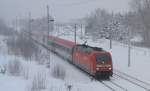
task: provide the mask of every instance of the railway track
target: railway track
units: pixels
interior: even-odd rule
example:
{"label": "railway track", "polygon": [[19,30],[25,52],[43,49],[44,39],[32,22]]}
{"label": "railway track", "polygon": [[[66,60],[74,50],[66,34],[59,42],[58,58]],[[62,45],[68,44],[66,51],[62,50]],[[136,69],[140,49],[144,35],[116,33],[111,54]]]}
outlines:
{"label": "railway track", "polygon": [[114,70],[114,76],[118,78],[119,76],[119,78],[124,80],[137,86],[138,87],[139,87],[145,90],[146,91],[150,91],[150,84],[141,80],[138,79],[125,73],[118,70]]}
{"label": "railway track", "polygon": [[106,87],[113,91],[129,91],[127,89],[116,83],[110,80],[108,81],[98,81],[101,83]]}
{"label": "railway track", "polygon": [[98,81],[106,87],[113,91],[116,91],[116,89],[111,86],[110,86],[106,83],[103,81]]}
{"label": "railway track", "polygon": [[110,80],[110,82],[118,87],[124,91],[128,91],[129,90],[116,83]]}

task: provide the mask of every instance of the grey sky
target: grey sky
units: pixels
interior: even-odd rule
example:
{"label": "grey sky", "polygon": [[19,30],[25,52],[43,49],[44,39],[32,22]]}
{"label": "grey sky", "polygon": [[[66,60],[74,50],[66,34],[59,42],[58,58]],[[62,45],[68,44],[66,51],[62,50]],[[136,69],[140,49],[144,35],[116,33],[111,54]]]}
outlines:
{"label": "grey sky", "polygon": [[103,8],[111,12],[119,12],[123,13],[128,11],[129,9],[129,8],[128,4],[129,0],[0,0],[0,17],[4,18],[8,21],[9,21],[13,19],[17,16],[20,18],[24,18],[27,17],[29,12],[31,12],[33,18],[34,17],[40,17],[45,15],[46,13],[46,5],[48,4],[50,7],[50,12],[54,17],[56,21],[67,21],[71,19],[75,19],[83,17],[89,14],[97,8]]}

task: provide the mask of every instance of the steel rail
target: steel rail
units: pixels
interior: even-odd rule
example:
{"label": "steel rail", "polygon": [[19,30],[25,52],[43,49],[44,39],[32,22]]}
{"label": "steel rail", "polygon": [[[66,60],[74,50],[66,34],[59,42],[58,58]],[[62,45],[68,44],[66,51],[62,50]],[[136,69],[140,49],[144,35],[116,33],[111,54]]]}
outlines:
{"label": "steel rail", "polygon": [[110,80],[110,82],[120,88],[125,91],[129,91],[127,89],[121,86],[114,82]]}
{"label": "steel rail", "polygon": [[145,87],[138,83],[133,81],[131,81],[131,79],[126,78],[115,73],[113,74],[127,81],[131,82],[131,83],[144,89],[147,91],[150,91],[150,89]]}
{"label": "steel rail", "polygon": [[115,69],[116,73],[117,72],[130,78],[138,81],[146,85],[150,86],[150,83],[145,82],[139,79],[129,75],[125,73]]}

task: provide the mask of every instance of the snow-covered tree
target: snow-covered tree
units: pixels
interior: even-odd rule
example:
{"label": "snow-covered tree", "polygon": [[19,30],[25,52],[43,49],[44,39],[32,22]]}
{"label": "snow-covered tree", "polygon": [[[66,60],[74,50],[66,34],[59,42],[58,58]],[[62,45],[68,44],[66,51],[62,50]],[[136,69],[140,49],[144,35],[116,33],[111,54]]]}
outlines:
{"label": "snow-covered tree", "polygon": [[103,32],[105,28],[108,24],[109,20],[111,19],[111,15],[107,12],[105,10],[97,9],[94,14],[93,14],[88,18],[87,19],[87,24],[85,28],[85,33],[91,35],[97,36],[98,37],[102,37],[104,35]]}
{"label": "snow-covered tree", "polygon": [[137,22],[133,22],[137,25],[135,26],[131,26],[137,29],[139,29],[140,26],[140,28],[142,33],[143,33],[145,45],[146,43],[149,47],[150,45],[150,29],[149,31],[150,27],[150,17],[149,19],[150,15],[150,0],[131,0],[130,5],[134,12],[134,14],[132,18],[134,19],[131,19]]}
{"label": "snow-covered tree", "polygon": [[95,13],[90,16],[87,20],[87,24],[85,30],[86,34],[93,35],[93,37],[100,38],[105,38],[109,39],[110,37],[110,35],[112,39],[117,40],[121,40],[125,39],[127,31],[125,27],[124,22],[123,22],[125,18],[125,16],[124,16],[119,13],[118,14],[108,13],[108,12],[104,10],[99,9],[95,11]]}

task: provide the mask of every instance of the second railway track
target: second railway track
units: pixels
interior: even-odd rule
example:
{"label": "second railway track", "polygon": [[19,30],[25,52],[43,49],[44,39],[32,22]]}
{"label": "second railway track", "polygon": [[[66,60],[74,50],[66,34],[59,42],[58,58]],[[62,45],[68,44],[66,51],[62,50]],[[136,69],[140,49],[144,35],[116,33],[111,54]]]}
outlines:
{"label": "second railway track", "polygon": [[129,91],[127,89],[116,83],[110,80],[108,81],[99,81],[106,86],[108,88],[113,91]]}
{"label": "second railway track", "polygon": [[[138,79],[125,73],[118,70],[114,70],[114,75],[112,75],[116,78],[117,78],[121,80],[121,79],[130,83],[134,85],[138,88],[140,88],[146,91],[150,91],[150,84],[141,80]],[[130,85],[129,84],[129,86],[130,86]],[[136,88],[135,87],[135,89],[136,89]],[[141,91],[141,90],[140,89],[140,91]]]}

